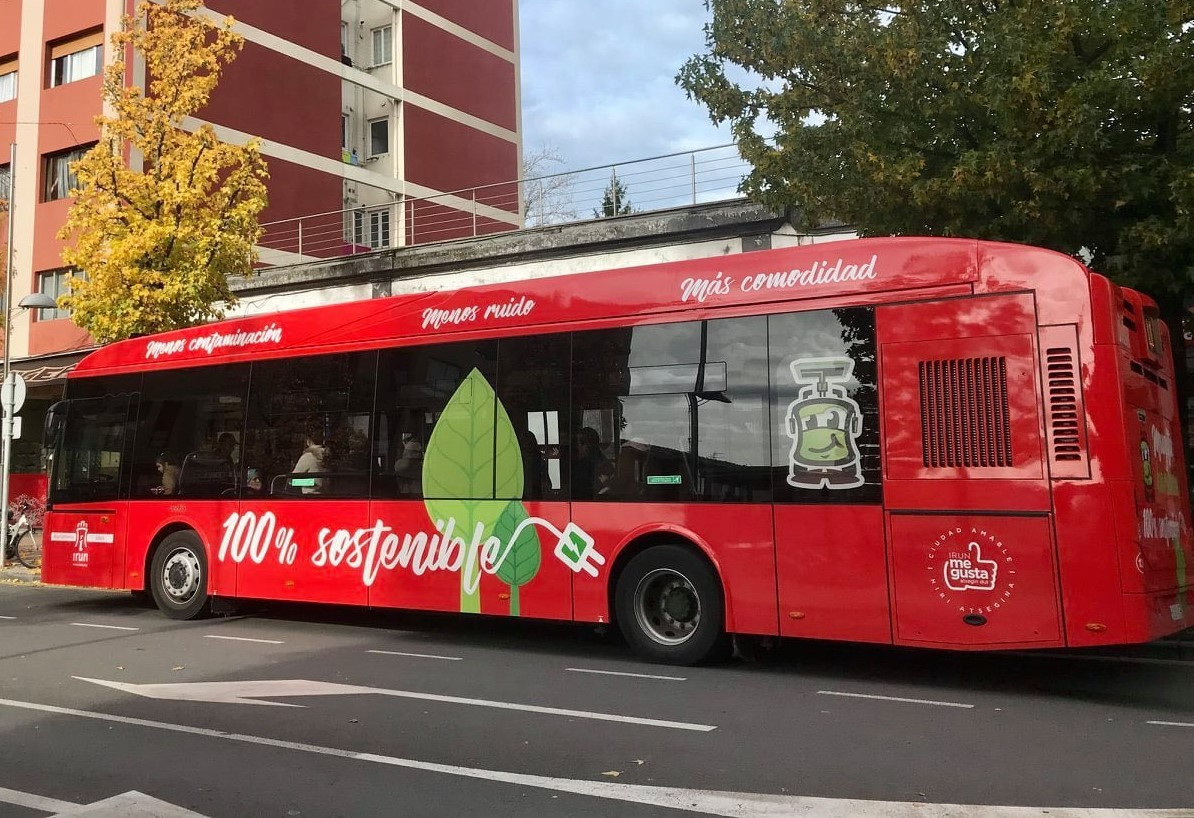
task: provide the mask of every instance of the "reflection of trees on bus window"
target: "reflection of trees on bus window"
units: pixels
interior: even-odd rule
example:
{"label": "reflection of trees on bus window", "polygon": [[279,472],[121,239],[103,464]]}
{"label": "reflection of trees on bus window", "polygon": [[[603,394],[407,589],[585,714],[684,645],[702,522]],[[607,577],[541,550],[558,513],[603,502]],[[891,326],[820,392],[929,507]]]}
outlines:
{"label": "reflection of trees on bus window", "polygon": [[569,379],[571,340],[568,334],[507,338],[499,341],[498,372],[495,391],[515,430],[523,469],[523,490],[520,498],[510,499],[545,500],[566,498],[565,478],[568,473]]}
{"label": "reflection of trees on bus window", "polygon": [[[369,494],[368,446],[377,358],[375,351],[258,362],[254,366],[241,462],[252,463],[259,471],[267,494],[292,498],[315,497],[366,498]],[[322,449],[318,472],[305,472],[300,478],[292,471],[312,444]]]}
{"label": "reflection of trees on bus window", "polygon": [[[373,497],[417,499],[422,496],[423,464],[432,431],[454,394],[472,370],[477,369],[492,385],[496,375],[497,341],[439,344],[381,351],[378,364],[376,405],[371,452]],[[492,475],[488,487],[486,497],[492,496]]]}
{"label": "reflection of trees on bus window", "polygon": [[[234,443],[244,424],[245,396],[248,386],[249,364],[145,373],[142,385],[133,460],[132,497],[149,497],[163,485],[155,460],[162,452],[171,452],[178,457],[177,497],[210,498],[235,495],[237,479],[228,444]],[[225,439],[224,450],[218,445],[222,435]]]}
{"label": "reflection of trees on bus window", "polygon": [[[772,390],[772,417],[778,419],[771,435],[771,452],[776,502],[811,503],[876,502],[880,500],[880,461],[878,427],[878,393],[874,312],[872,308],[859,307],[775,315],[769,317]],[[794,378],[792,364],[803,359],[848,359],[854,363],[850,379],[843,384],[847,397],[856,403],[861,411],[861,433],[856,442],[863,485],[849,488],[834,488],[827,485],[817,488],[794,487],[787,482],[792,460],[793,438],[780,429],[789,407],[799,397],[801,386]]]}
{"label": "reflection of trees on bus window", "polygon": [[609,489],[596,499],[657,501],[702,500],[765,502],[770,494],[767,399],[766,318],[756,317],[651,325],[575,334],[573,364],[573,413],[580,427],[593,429],[609,449],[600,453],[611,460],[615,471]]}
{"label": "reflection of trees on bus window", "polygon": [[138,375],[68,381],[66,395],[70,402],[62,411],[62,426],[55,438],[47,442],[57,447],[49,458],[49,499],[54,502],[110,501],[127,497],[131,461],[128,452],[133,435],[136,405],[135,396],[142,378]]}
{"label": "reflection of trees on bus window", "polygon": [[[497,457],[522,460],[522,490],[516,496],[495,499],[647,502],[877,502],[880,498],[874,311],[866,307],[637,326],[463,342],[156,372],[132,379],[80,379],[68,385],[68,398],[103,398],[96,406],[72,403],[70,413],[90,413],[91,422],[108,431],[87,436],[75,431],[86,449],[54,464],[54,483],[78,497],[116,498],[122,486],[132,497],[147,497],[160,482],[154,460],[164,450],[180,456],[179,496],[248,496],[247,466],[260,476],[263,494],[300,499],[318,480],[319,497],[421,500],[437,422],[468,429],[478,416],[499,418],[498,406],[479,407],[474,399],[493,399],[478,379],[468,380],[475,369],[492,388],[507,418],[495,422],[493,445],[505,447],[456,489],[441,481],[439,491],[467,490],[469,499],[494,499]],[[791,364],[813,358],[852,361],[844,402],[836,414],[823,408],[815,416],[853,429],[852,410],[862,432],[850,445],[857,448],[861,486],[835,475],[831,485],[789,483],[794,438],[787,419],[801,388]],[[323,447],[322,471],[298,477],[292,471],[310,444]],[[107,405],[108,385],[125,385],[124,404]],[[125,410],[132,458],[124,456]],[[514,495],[517,481],[504,479],[501,491]]]}

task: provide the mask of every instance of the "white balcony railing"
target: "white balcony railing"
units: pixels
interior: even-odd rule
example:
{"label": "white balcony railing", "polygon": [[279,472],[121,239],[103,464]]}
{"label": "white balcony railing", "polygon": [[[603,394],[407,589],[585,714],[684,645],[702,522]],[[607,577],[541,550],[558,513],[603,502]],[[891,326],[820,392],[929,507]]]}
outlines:
{"label": "white balcony railing", "polygon": [[443,193],[435,196],[369,204],[266,223],[259,245],[262,264],[267,266],[355,255],[391,247],[400,247],[602,218],[602,201],[615,178],[626,197],[618,205],[639,213],[736,198],[740,183],[749,169],[732,144],[658,156],[628,162],[544,175]]}

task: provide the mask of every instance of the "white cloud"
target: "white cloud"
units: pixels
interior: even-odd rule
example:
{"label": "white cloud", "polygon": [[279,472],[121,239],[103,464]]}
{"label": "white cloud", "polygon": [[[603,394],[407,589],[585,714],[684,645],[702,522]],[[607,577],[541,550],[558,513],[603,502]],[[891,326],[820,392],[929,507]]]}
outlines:
{"label": "white cloud", "polygon": [[709,15],[701,0],[608,0],[598,3],[582,3],[575,0],[520,0],[519,9],[521,28],[523,121],[524,141],[529,150],[542,145],[556,145],[567,169],[619,163],[652,156],[730,143],[728,128],[715,128],[702,105],[689,100],[673,79],[686,59],[704,50],[703,27]]}

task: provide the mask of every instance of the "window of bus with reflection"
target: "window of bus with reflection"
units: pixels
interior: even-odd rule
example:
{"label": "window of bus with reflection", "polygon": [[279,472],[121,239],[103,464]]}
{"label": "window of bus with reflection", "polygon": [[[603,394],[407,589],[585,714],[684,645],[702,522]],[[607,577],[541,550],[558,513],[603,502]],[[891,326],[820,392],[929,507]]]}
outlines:
{"label": "window of bus with reflection", "polygon": [[370,424],[377,362],[377,352],[362,352],[264,361],[253,364],[242,467],[246,484],[250,468],[261,484],[260,492],[276,499],[316,499],[321,498],[368,499],[369,491]]}
{"label": "window of bus with reflection", "polygon": [[[497,341],[465,341],[461,342],[382,350],[379,358],[372,462],[374,499],[417,499],[424,496],[424,469],[436,424],[446,416],[445,429],[459,422],[465,428],[473,429],[473,412],[485,417],[485,409],[473,403],[485,390],[481,385],[481,379],[491,387],[497,376]],[[436,492],[474,499],[490,499],[493,495],[493,458],[490,450],[480,471],[470,468],[445,476]]]}
{"label": "window of bus with reflection", "polygon": [[637,326],[574,335],[572,411],[573,439],[577,442],[571,495],[574,500],[669,502],[767,502],[770,498],[770,460],[768,439],[766,318],[749,317]]}
{"label": "window of bus with reflection", "polygon": [[768,317],[772,392],[772,419],[771,452],[776,502],[809,503],[877,503],[881,501],[878,399],[874,310],[859,307],[773,315]]}

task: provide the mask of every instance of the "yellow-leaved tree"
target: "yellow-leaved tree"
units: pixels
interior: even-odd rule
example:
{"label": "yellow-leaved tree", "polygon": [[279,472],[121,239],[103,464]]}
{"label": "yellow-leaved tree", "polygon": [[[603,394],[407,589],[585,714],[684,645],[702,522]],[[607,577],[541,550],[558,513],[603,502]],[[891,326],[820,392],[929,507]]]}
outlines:
{"label": "yellow-leaved tree", "polygon": [[[251,274],[256,258],[254,246],[261,232],[257,217],[266,204],[267,170],[255,139],[242,146],[220,142],[211,126],[188,119],[206,104],[224,66],[234,59],[244,42],[232,29],[231,17],[218,26],[194,14],[203,8],[200,0],[164,0],[138,3],[136,17],[125,16],[121,30],[110,38],[117,59],[105,69],[103,95],[116,115],[97,117],[101,140],[72,167],[78,181],[76,197],[60,236],[74,242],[63,253],[64,262],[82,273],[69,278],[70,292],[59,301],[72,312],[72,320],[101,343],[195,324],[223,316],[223,307],[235,303],[227,278]],[[128,80],[126,58],[129,46],[143,58],[148,89]]]}

